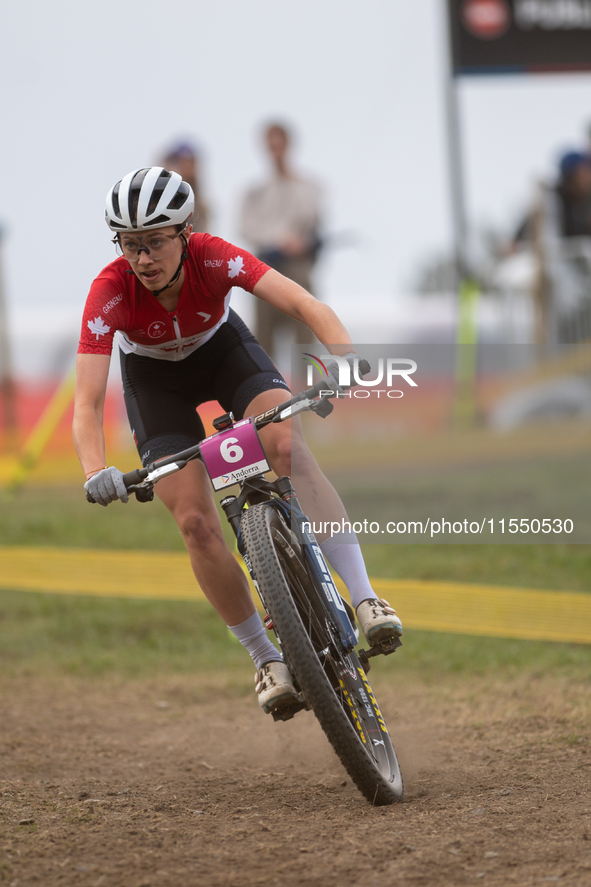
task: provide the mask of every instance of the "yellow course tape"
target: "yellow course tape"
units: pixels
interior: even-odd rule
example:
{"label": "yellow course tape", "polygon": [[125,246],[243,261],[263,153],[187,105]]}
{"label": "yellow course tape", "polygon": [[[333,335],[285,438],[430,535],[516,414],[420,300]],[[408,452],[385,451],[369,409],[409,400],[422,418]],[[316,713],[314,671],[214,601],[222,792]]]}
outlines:
{"label": "yellow course tape", "polygon": [[379,596],[392,595],[392,601],[406,627],[431,631],[522,639],[556,641],[591,644],[591,594],[535,590],[519,588],[465,584],[461,583],[372,579],[372,586]]}
{"label": "yellow course tape", "polygon": [[38,460],[64,414],[72,401],[74,394],[76,375],[74,367],[65,377],[47,405],[43,413],[26,441],[20,454],[16,460],[13,468],[8,473],[8,489],[14,491],[23,485]]}
{"label": "yellow course tape", "polygon": [[[432,631],[523,639],[557,641],[591,644],[591,594],[546,591],[444,582],[373,579],[372,584],[377,594],[388,598],[396,607],[406,628]],[[79,549],[0,547],[0,589],[22,590],[79,595],[180,600],[204,600],[203,593],[194,580],[187,555],[182,553],[111,551]]]}
{"label": "yellow course tape", "polygon": [[19,546],[15,547],[0,547],[0,588],[81,595],[182,600],[199,600],[205,597],[196,583],[186,554],[142,551],[120,551],[89,549],[68,549]]}

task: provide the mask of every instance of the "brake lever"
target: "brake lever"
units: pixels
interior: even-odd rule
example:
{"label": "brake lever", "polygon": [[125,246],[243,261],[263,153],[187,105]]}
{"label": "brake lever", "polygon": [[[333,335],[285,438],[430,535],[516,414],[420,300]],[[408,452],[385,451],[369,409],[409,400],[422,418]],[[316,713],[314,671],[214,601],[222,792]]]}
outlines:
{"label": "brake lever", "polygon": [[135,493],[136,500],[143,503],[153,501],[154,497],[154,485],[157,481],[178,471],[183,469],[187,464],[187,460],[178,460],[178,461],[152,468],[149,473],[145,481],[141,484],[135,484],[131,485],[127,488],[129,493]]}
{"label": "brake lever", "polygon": [[154,497],[154,487],[153,483],[147,486],[139,485],[133,485],[128,488],[128,493],[134,493],[138,502],[144,503],[153,501]]}
{"label": "brake lever", "polygon": [[322,418],[326,418],[327,416],[331,414],[334,409],[334,405],[326,395],[316,402],[312,409],[315,413]]}

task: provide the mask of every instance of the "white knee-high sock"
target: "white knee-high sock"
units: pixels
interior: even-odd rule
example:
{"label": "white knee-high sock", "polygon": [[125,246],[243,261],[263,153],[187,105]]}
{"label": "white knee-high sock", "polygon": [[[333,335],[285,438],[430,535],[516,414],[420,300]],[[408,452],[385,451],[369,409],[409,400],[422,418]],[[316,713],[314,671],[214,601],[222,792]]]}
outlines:
{"label": "white knee-high sock", "polygon": [[254,662],[256,669],[260,669],[262,665],[272,661],[282,661],[281,653],[272,645],[259,615],[256,611],[253,615],[240,624],[228,627],[241,644],[246,648]]}
{"label": "white knee-high sock", "polygon": [[355,534],[346,532],[337,534],[320,543],[320,547],[326,559],[345,584],[350,594],[353,610],[364,600],[378,598],[370,584],[360,547]]}

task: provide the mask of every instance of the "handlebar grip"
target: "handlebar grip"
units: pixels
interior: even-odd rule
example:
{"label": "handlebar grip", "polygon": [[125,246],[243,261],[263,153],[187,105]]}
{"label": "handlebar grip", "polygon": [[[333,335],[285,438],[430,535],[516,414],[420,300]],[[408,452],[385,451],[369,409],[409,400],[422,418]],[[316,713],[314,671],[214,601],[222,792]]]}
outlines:
{"label": "handlebar grip", "polygon": [[127,489],[132,485],[141,483],[147,476],[148,472],[148,469],[144,468],[142,469],[136,469],[123,475],[123,481]]}

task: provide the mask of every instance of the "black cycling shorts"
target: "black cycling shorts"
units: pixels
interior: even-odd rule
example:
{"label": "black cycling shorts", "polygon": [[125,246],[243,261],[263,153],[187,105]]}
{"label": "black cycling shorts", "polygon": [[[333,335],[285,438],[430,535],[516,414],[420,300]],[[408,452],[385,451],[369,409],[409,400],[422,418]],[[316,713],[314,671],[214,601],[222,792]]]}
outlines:
{"label": "black cycling shorts", "polygon": [[121,352],[121,368],[125,401],[130,425],[143,465],[196,444],[207,436],[196,408],[205,402],[217,400],[226,412],[232,412],[236,419],[242,419],[249,403],[262,392],[276,388],[285,388],[289,397],[289,386],[248,328],[234,311],[230,310],[228,319],[205,344],[180,361],[171,361]]}

